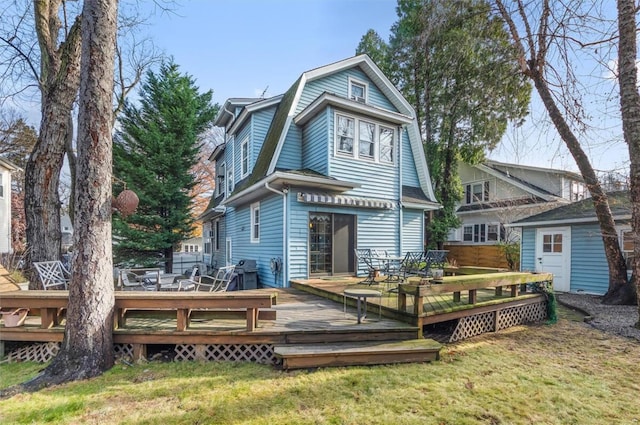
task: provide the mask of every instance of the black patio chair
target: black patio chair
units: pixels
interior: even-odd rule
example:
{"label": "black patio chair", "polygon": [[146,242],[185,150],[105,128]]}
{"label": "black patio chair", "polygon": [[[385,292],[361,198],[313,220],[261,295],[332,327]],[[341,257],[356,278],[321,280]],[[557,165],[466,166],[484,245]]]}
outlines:
{"label": "black patio chair", "polygon": [[446,263],[447,256],[448,250],[429,250],[424,253],[423,259],[424,263],[424,267],[420,271],[420,275],[427,277],[432,275],[432,269],[443,269]]}
{"label": "black patio chair", "polygon": [[374,279],[379,275],[380,269],[379,265],[373,259],[372,254],[370,249],[357,249],[357,247],[354,251],[358,262],[358,270],[360,270],[360,265],[361,261],[364,264],[367,275],[365,279],[358,283],[365,283],[370,285],[378,283]]}

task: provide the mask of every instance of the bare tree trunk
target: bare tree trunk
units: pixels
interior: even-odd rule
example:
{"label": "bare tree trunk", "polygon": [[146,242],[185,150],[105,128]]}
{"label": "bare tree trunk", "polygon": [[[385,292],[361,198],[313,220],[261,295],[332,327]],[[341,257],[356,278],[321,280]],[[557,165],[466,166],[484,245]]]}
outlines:
{"label": "bare tree trunk", "polygon": [[[597,178],[588,158],[560,110],[557,106],[544,75],[547,64],[547,57],[549,37],[553,34],[554,30],[549,28],[550,4],[548,0],[544,0],[541,6],[538,31],[534,34],[527,16],[526,6],[522,2],[518,2],[516,13],[524,20],[525,38],[521,37],[517,26],[506,8],[504,0],[495,0],[496,6],[511,32],[512,40],[520,52],[518,59],[523,74],[532,80],[555,127],[571,153],[586,183],[591,195],[602,235],[605,253],[609,270],[609,282],[608,289],[603,302],[610,304],[634,304],[636,300],[633,292],[629,290],[631,284],[627,281],[626,264],[622,255],[614,220],[609,206],[607,197]],[[525,43],[529,47],[528,59],[525,55]]]}
{"label": "bare tree trunk", "polygon": [[626,264],[621,252],[617,232],[606,194],[601,186],[586,154],[556,105],[545,81],[536,68],[532,65],[531,77],[547,111],[558,132],[571,153],[584,179],[593,201],[596,214],[602,234],[602,238],[609,270],[609,288],[602,302],[616,304],[629,304],[634,302],[623,288],[628,284],[626,270]]}
{"label": "bare tree trunk", "polygon": [[114,296],[111,236],[112,118],[113,67],[116,31],[117,1],[85,0],[82,16],[82,45],[76,195],[76,214],[74,234],[75,251],[72,262],[73,275],[70,284],[67,321],[61,350],[42,374],[24,386],[28,389],[37,389],[47,385],[93,377],[101,374],[112,366],[114,361],[113,344],[113,320]]}
{"label": "bare tree trunk", "polygon": [[68,123],[67,133],[65,139],[65,149],[70,172],[70,178],[71,180],[68,210],[71,222],[73,223],[75,214],[75,196],[76,174],[76,156],[73,147],[73,118],[71,113],[68,114]]}
{"label": "bare tree trunk", "polygon": [[[68,118],[77,94],[80,71],[80,20],[76,20],[68,31],[66,39],[61,42],[57,39],[61,29],[59,11],[62,4],[61,0],[34,1],[34,18],[41,55],[40,68],[41,111],[42,115],[38,140],[29,158],[25,172],[25,216],[27,224],[26,234],[29,259],[28,264],[34,261],[58,260],[61,254],[60,203],[58,191],[60,171],[63,163],[65,150],[65,138],[68,130]],[[39,284],[32,274],[29,276],[33,290]]]}
{"label": "bare tree trunk", "polygon": [[[637,86],[637,52],[635,8],[635,0],[618,0],[617,4],[618,14],[619,42],[618,51],[618,76],[620,91],[620,97],[624,139],[628,145],[630,161],[630,177],[631,183],[630,198],[632,206],[632,228],[634,239],[633,281],[635,282],[636,300],[640,310],[640,282],[638,278],[640,274],[640,144],[640,96]],[[640,319],[635,327],[640,328]]]}

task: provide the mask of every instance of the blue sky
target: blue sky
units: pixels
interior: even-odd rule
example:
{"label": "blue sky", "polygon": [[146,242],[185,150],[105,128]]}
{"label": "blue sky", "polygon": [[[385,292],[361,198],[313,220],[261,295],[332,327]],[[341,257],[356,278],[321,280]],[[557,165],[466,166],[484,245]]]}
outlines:
{"label": "blue sky", "polygon": [[[174,58],[183,71],[193,76],[201,90],[214,90],[214,102],[223,103],[228,97],[258,97],[266,90],[267,97],[284,93],[302,72],[352,56],[362,36],[371,28],[375,29],[383,39],[388,40],[390,29],[397,18],[395,0],[185,0],[171,13],[159,13],[152,18],[149,32],[158,48]],[[530,119],[521,130],[509,132],[500,146],[489,155],[492,159],[529,165],[577,170],[573,160],[552,126],[543,122],[549,120],[539,101],[534,100]],[[605,134],[592,136],[587,150],[596,169],[609,169],[622,166],[627,159],[626,146],[620,140],[619,131],[609,131]]]}
{"label": "blue sky", "polygon": [[284,93],[302,72],[353,56],[361,38],[370,27],[376,29],[384,39],[388,39],[389,29],[396,19],[396,0],[210,0],[186,1],[172,14],[163,14],[154,18],[151,33],[157,46],[173,57],[182,70],[192,75],[202,90],[213,89],[215,101],[221,103],[230,97],[259,97],[268,86],[266,97]]}

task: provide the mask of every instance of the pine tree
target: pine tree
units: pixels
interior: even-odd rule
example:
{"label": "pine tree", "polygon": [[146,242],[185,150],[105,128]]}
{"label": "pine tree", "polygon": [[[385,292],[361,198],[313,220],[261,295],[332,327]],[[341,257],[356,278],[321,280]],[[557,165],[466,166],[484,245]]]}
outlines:
{"label": "pine tree", "polygon": [[123,189],[123,182],[138,195],[140,201],[137,212],[127,218],[114,214],[114,250],[116,262],[131,261],[140,265],[156,264],[164,257],[166,271],[171,271],[173,250],[179,242],[191,235],[194,223],[191,207],[190,189],[196,184],[191,168],[197,163],[200,146],[199,137],[210,125],[218,109],[217,105],[212,105],[212,91],[201,94],[192,77],[180,73],[178,65],[170,62],[162,64],[158,73],[150,71],[139,93],[139,107],[128,101],[119,120],[120,129],[116,134],[113,148],[114,174],[117,180],[114,186],[114,194]]}

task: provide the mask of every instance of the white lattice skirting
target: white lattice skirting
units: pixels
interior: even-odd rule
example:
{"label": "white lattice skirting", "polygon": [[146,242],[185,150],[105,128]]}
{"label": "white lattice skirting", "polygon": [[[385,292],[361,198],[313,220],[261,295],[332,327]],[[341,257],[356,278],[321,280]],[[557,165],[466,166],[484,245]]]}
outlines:
{"label": "white lattice skirting", "polygon": [[[272,344],[229,344],[207,345],[188,345],[184,344],[175,346],[175,360],[234,361],[244,361],[265,364],[272,364],[275,360]],[[43,363],[52,359],[58,352],[60,348],[60,343],[51,342],[47,343],[36,343],[14,350],[7,354],[7,361],[12,362],[31,361]],[[115,358],[133,358],[133,344],[114,344]]]}
{"label": "white lattice skirting", "polygon": [[547,318],[546,301],[515,307],[507,308],[500,310],[464,317],[459,320],[455,330],[450,338],[450,342],[455,342],[484,333],[497,331],[522,324],[539,322]]}
{"label": "white lattice skirting", "polygon": [[217,360],[230,361],[245,361],[266,364],[270,364],[275,361],[275,357],[273,353],[273,345],[269,344],[219,344],[215,345],[176,345],[175,352],[175,360],[204,360],[213,361]]}
{"label": "white lattice skirting", "polygon": [[10,362],[18,362],[29,361],[43,363],[52,359],[58,352],[60,348],[60,343],[54,342],[49,342],[45,343],[36,343],[16,349],[7,354],[7,360]]}

